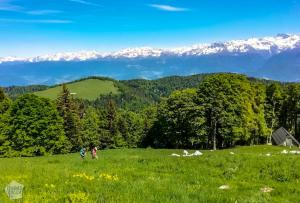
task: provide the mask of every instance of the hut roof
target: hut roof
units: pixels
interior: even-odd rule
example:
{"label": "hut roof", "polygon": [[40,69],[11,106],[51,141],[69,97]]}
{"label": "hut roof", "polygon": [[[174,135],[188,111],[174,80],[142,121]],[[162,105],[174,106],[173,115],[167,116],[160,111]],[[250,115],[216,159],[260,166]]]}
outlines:
{"label": "hut roof", "polygon": [[292,139],[293,143],[294,143],[299,146],[300,146],[300,144],[285,128],[281,127],[272,134],[272,138],[274,142],[278,145],[279,145],[283,144],[286,140],[288,138]]}

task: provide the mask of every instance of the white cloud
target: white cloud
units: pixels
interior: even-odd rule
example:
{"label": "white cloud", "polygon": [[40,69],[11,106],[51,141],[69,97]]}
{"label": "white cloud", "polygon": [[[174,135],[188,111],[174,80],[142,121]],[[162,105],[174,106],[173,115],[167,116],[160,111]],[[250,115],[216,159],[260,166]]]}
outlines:
{"label": "white cloud", "polygon": [[149,4],[151,5],[147,5],[153,8],[155,8],[159,10],[167,11],[172,12],[182,12],[190,10],[188,8],[176,7],[168,5],[154,4]]}
{"label": "white cloud", "polygon": [[62,11],[58,10],[30,10],[32,11],[28,11],[25,13],[32,15],[42,15],[55,14],[62,13]]}
{"label": "white cloud", "polygon": [[23,9],[22,7],[12,4],[11,5],[11,1],[9,0],[0,0],[0,11],[19,11]]}
{"label": "white cloud", "polygon": [[0,22],[7,23],[29,23],[46,24],[66,24],[73,23],[73,21],[68,20],[52,19],[43,19],[39,20],[23,19],[12,19],[4,18],[0,18]]}
{"label": "white cloud", "polygon": [[99,6],[101,5],[97,4],[87,1],[83,0],[68,0],[71,2],[80,3],[81,4],[93,6]]}
{"label": "white cloud", "polygon": [[12,4],[11,1],[12,0],[0,0],[0,11],[9,11],[23,13],[31,15],[44,15],[53,14],[62,13],[62,11],[58,10],[42,9],[44,10],[30,10],[26,9],[23,7],[16,5]]}

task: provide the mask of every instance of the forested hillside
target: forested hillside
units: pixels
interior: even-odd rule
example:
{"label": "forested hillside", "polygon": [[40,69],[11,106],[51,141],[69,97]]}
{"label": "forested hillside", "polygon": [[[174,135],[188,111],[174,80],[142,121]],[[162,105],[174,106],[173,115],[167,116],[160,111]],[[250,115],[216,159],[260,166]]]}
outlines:
{"label": "forested hillside", "polygon": [[124,81],[114,81],[115,87],[119,89],[119,94],[112,93],[99,97],[94,101],[74,97],[68,86],[78,84],[86,79],[62,85],[56,98],[52,99],[41,97],[34,94],[24,94],[13,100],[0,89],[0,156],[8,157],[13,156],[31,156],[74,152],[83,147],[97,146],[102,149],[113,148],[130,148],[141,147],[214,149],[231,147],[237,145],[250,145],[270,142],[270,137],[273,131],[282,126],[300,139],[300,84],[285,84],[251,78],[237,74],[221,73],[217,74],[199,75],[184,77],[171,77],[153,81],[142,80]]}
{"label": "forested hillside", "polygon": [[[71,92],[75,93],[74,97],[85,101],[90,104],[94,103],[97,106],[104,104],[108,97],[112,97],[118,107],[126,108],[132,110],[141,109],[147,105],[157,103],[163,97],[169,96],[174,91],[198,86],[199,84],[207,74],[197,74],[199,75],[185,76],[175,76],[154,80],[150,80],[140,79],[119,81],[103,77],[90,77],[66,83]],[[51,99],[55,99],[58,95],[62,85],[49,86],[33,85],[31,86],[16,86],[3,88],[6,94],[13,99],[20,95],[28,93],[33,93],[39,96]],[[111,95],[107,94],[111,92]]]}
{"label": "forested hillside", "polygon": [[[213,74],[196,74],[198,75],[184,76],[175,76],[167,77],[155,80],[136,79],[134,80],[123,80],[119,81],[104,77],[92,77],[84,78],[66,83],[72,94],[74,94],[73,97],[82,100],[90,105],[99,106],[104,105],[109,96],[111,98],[116,102],[117,107],[120,107],[135,111],[141,109],[150,104],[154,104],[158,102],[163,98],[169,96],[174,90],[182,90],[188,88],[196,88],[202,82],[204,78]],[[5,93],[11,98],[14,99],[20,95],[28,93],[33,93],[40,96],[54,100],[58,95],[62,85],[49,86],[33,85],[32,86],[16,87],[18,86],[4,88]],[[275,83],[271,81],[254,78],[249,78],[252,82]]]}
{"label": "forested hillside", "polygon": [[151,98],[155,101],[159,101],[161,97],[165,97],[170,95],[173,91],[187,88],[196,87],[198,86],[200,82],[202,82],[203,78],[209,74],[197,74],[199,75],[185,76],[177,76],[167,77],[155,80],[130,80],[122,81],[122,84],[123,83],[130,87],[135,89],[136,91],[140,91],[144,93],[145,96]]}

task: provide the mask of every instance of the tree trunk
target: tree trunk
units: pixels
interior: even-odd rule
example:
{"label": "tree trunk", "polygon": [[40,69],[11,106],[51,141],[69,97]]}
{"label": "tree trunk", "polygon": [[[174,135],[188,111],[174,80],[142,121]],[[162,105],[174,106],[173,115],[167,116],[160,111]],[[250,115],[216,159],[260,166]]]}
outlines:
{"label": "tree trunk", "polygon": [[214,150],[218,149],[216,147],[216,126],[217,124],[215,120],[213,122],[213,133],[212,137],[213,145],[213,150]]}

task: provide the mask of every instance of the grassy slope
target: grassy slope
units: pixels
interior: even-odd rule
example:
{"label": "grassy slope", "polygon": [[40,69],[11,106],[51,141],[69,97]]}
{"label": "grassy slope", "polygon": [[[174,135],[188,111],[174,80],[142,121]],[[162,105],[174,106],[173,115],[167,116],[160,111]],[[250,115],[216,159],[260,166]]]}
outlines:
{"label": "grassy slope", "polygon": [[[80,98],[81,98],[89,100],[94,100],[101,95],[108,95],[111,91],[114,95],[118,93],[118,88],[115,86],[113,81],[107,80],[92,79],[88,79],[86,80],[79,81],[72,83],[66,85],[70,89],[71,93],[75,93],[77,94],[73,97]],[[53,99],[57,98],[57,96],[61,91],[61,86],[57,86],[43,91],[41,91],[33,93],[39,96],[48,98]]]}
{"label": "grassy slope", "polygon": [[[256,146],[252,147],[240,147],[233,149],[212,152],[204,150],[204,155],[199,157],[174,157],[168,156],[174,152],[182,154],[181,150],[162,150],[142,149],[120,150],[109,150],[99,152],[99,161],[91,160],[89,153],[86,161],[82,161],[77,154],[32,158],[22,158],[0,159],[0,188],[4,188],[10,181],[15,180],[25,185],[24,202],[64,202],[71,198],[77,202],[81,199],[91,202],[215,202],[273,202],[299,202],[299,195],[300,165],[299,156],[280,154],[283,148],[268,146]],[[270,193],[264,193],[259,190],[266,186],[275,189]],[[0,193],[0,201],[8,201],[3,189]],[[228,183],[230,190],[221,190],[217,188]],[[100,174],[112,175],[118,178],[104,177]],[[82,177],[72,177],[77,174],[82,174]],[[265,153],[272,153],[269,158]],[[235,154],[231,155],[232,150]]]}

